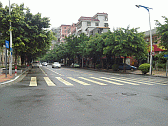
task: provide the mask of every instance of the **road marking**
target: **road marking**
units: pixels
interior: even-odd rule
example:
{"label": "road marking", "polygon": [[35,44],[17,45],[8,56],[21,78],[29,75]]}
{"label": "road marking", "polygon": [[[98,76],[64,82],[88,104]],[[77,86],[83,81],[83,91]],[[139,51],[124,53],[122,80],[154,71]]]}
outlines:
{"label": "road marking", "polygon": [[113,82],[106,80],[93,77],[89,77],[97,80],[103,81],[117,85],[123,85],[125,84],[116,83],[118,82]]}
{"label": "road marking", "polygon": [[[153,84],[145,83],[148,81],[142,81],[144,82],[140,81],[137,81],[137,79],[131,79],[131,82],[142,84],[149,85],[155,85]],[[128,79],[128,78],[123,77],[119,79],[122,80],[124,80],[130,82]],[[112,77],[110,78],[114,78],[116,77]],[[124,79],[122,79],[122,78],[123,78]],[[130,79],[130,78],[129,77],[129,79]],[[146,80],[146,79],[145,78],[145,80]],[[117,81],[117,80],[116,79],[116,81]]]}
{"label": "road marking", "polygon": [[41,71],[47,76],[47,75],[40,66]]}
{"label": "road marking", "polygon": [[100,77],[102,78],[110,80],[118,81],[124,83],[134,85],[138,85],[140,84],[130,83],[133,81],[129,82],[116,79],[108,78],[104,77]]}
{"label": "road marking", "polygon": [[89,84],[76,79],[71,77],[67,77],[67,78],[72,80],[83,85],[91,85]]}
{"label": "road marking", "polygon": [[60,77],[54,77],[63,83],[68,86],[74,86],[74,85],[65,80]]}
{"label": "road marking", "polygon": [[36,77],[31,77],[30,85],[28,86],[37,86],[37,84]]}
{"label": "road marking", "polygon": [[63,75],[58,73],[53,70],[50,69],[46,67],[45,68],[61,76],[65,76]]}
{"label": "road marking", "polygon": [[48,85],[49,86],[57,86],[47,77],[43,77]]}
{"label": "road marking", "polygon": [[88,81],[101,85],[108,85],[97,81],[91,80],[83,77],[79,77],[77,78],[83,79],[87,81]]}

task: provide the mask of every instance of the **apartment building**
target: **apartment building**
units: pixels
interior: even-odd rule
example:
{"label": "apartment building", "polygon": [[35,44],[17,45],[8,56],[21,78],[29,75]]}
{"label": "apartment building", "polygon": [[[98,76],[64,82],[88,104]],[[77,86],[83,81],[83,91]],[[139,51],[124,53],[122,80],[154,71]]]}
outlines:
{"label": "apartment building", "polygon": [[87,36],[94,35],[97,33],[101,34],[102,33],[107,32],[110,28],[109,29],[108,18],[108,14],[106,13],[98,13],[96,14],[92,17],[86,17],[82,16],[79,18],[77,23],[73,23],[72,25],[61,25],[60,28],[60,34],[58,35],[60,35],[59,39],[60,37],[60,42],[64,42],[65,36],[75,35],[76,36],[80,35],[81,33],[85,33]]}
{"label": "apartment building", "polygon": [[106,13],[98,13],[96,14],[92,17],[85,17],[81,16],[78,20],[78,23],[76,25],[77,28],[76,33],[78,35],[82,33],[84,33],[89,36],[91,35],[95,35],[97,33],[102,34],[100,33],[107,32],[110,28],[109,29],[108,18],[108,14]]}
{"label": "apartment building", "polygon": [[67,36],[74,35],[76,36],[76,24],[74,22],[67,30],[68,33]]}
{"label": "apartment building", "polygon": [[60,42],[64,42],[65,36],[69,35],[68,34],[68,29],[72,26],[70,25],[61,25],[60,28]]}
{"label": "apartment building", "polygon": [[[166,47],[162,46],[159,45],[160,41],[159,39],[161,38],[158,36],[157,29],[153,29],[151,30],[152,36],[152,47],[153,55],[159,54],[160,53],[167,50],[164,48]],[[149,45],[148,48],[149,46],[148,52],[150,52],[150,31],[146,31],[145,34],[144,40],[149,43]]]}

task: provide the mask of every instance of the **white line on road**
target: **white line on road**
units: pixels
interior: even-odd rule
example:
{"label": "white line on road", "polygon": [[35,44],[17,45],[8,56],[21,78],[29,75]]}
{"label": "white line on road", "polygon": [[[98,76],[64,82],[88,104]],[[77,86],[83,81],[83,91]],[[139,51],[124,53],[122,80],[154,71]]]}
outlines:
{"label": "white line on road", "polygon": [[113,82],[106,80],[93,77],[89,77],[91,78],[102,81],[110,83],[117,85],[123,85],[125,84],[116,83],[118,82]]}
{"label": "white line on road", "polygon": [[69,82],[65,80],[60,77],[54,77],[57,79],[61,82],[68,86],[75,86]]}
{"label": "white line on road", "polygon": [[85,79],[83,80],[89,81],[93,83],[95,83],[101,85],[108,85],[97,81],[92,80],[82,77],[78,77],[81,79]]}
{"label": "white line on road", "polygon": [[43,77],[48,85],[49,86],[57,86],[47,77]]}
{"label": "white line on road", "polygon": [[91,85],[89,84],[76,79],[71,77],[67,77],[67,78],[72,80],[83,85]]}
{"label": "white line on road", "polygon": [[28,86],[37,86],[37,84],[36,77],[31,77],[30,85]]}

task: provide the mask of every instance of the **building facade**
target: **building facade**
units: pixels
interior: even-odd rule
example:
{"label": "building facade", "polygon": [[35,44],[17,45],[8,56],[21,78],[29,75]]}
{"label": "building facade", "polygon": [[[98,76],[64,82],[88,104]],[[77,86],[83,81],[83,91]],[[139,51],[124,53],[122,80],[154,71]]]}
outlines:
{"label": "building facade", "polygon": [[81,16],[78,20],[78,23],[76,25],[77,29],[76,31],[76,35],[78,35],[82,33],[85,33],[87,36],[94,35],[97,33],[102,34],[100,33],[107,32],[110,28],[109,29],[108,18],[108,14],[106,13],[98,13],[96,14],[92,17],[85,17]]}
{"label": "building facade", "polygon": [[70,25],[61,25],[60,28],[60,42],[64,42],[65,37],[68,35],[68,29],[72,26]]}
{"label": "building facade", "polygon": [[58,37],[60,42],[64,42],[65,40],[66,35],[67,37],[71,35],[73,35],[77,36],[81,34],[81,33],[85,33],[87,36],[94,35],[97,33],[101,34],[102,33],[107,32],[110,28],[109,29],[108,18],[108,14],[106,13],[98,13],[96,14],[92,17],[86,17],[82,16],[79,18],[77,23],[73,23],[72,25],[61,25],[59,29],[60,29],[59,37]]}
{"label": "building facade", "polygon": [[[152,48],[153,56],[167,50],[165,48],[164,46],[163,46],[158,45],[161,43],[159,39],[160,39],[160,38],[157,32],[157,29],[153,29],[151,30],[152,34]],[[148,52],[150,52],[150,47],[151,49],[150,42],[150,31],[147,31],[146,30],[144,39],[148,44],[149,42],[149,46],[147,47],[149,47]]]}

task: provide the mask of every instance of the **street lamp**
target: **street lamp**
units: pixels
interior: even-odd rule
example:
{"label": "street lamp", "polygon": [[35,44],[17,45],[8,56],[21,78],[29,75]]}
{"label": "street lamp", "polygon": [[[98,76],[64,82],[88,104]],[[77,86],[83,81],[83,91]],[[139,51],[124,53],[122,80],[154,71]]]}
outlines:
{"label": "street lamp", "polygon": [[152,37],[151,28],[150,17],[150,13],[149,9],[153,9],[151,8],[140,5],[134,5],[139,8],[141,7],[145,8],[148,12],[149,14],[149,20],[150,34],[150,43],[151,47],[150,56],[150,75],[152,75]]}
{"label": "street lamp", "polygon": [[[9,67],[9,75],[12,76],[12,37],[11,24],[11,20],[9,25],[10,25],[9,31],[10,29],[10,54]],[[9,15],[11,15],[11,11],[10,0],[9,1]]]}

